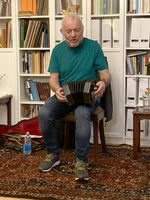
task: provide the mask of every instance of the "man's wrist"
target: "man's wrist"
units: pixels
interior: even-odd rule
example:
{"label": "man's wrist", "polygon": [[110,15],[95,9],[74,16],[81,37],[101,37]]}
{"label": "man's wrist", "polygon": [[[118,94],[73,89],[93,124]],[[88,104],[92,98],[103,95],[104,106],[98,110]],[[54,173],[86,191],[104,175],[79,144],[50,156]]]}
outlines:
{"label": "man's wrist", "polygon": [[99,80],[105,83],[105,88],[107,85],[107,81],[103,79],[104,80]]}
{"label": "man's wrist", "polygon": [[60,87],[60,86],[55,89],[55,94],[56,92]]}

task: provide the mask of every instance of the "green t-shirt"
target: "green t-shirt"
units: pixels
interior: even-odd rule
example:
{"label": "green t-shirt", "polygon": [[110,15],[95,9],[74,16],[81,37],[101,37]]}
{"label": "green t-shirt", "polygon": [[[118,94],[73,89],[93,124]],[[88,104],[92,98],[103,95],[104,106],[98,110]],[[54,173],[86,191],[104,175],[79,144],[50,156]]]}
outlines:
{"label": "green t-shirt", "polygon": [[108,68],[103,52],[99,44],[95,41],[85,38],[84,37],[83,42],[83,43],[79,46],[75,48],[68,47],[66,41],[64,41],[56,46],[53,50],[52,54],[48,71],[51,72],[55,72],[59,73],[59,75],[60,85],[61,85],[66,82],[70,82],[80,80],[86,80],[94,78],[98,77],[97,76],[97,70],[103,70]]}

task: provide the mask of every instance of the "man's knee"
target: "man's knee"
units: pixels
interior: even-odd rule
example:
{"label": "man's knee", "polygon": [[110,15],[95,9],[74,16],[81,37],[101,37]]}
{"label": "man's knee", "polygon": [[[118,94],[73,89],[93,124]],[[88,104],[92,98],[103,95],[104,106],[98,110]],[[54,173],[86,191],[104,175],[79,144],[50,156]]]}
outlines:
{"label": "man's knee", "polygon": [[90,117],[90,114],[88,108],[85,106],[78,106],[75,111],[75,117],[78,118]]}

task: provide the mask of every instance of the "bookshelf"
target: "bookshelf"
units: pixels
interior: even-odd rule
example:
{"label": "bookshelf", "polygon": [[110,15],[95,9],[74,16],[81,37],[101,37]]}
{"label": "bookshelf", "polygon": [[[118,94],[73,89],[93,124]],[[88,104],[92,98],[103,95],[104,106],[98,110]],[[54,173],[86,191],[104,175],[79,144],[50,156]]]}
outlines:
{"label": "bookshelf", "polygon": [[[37,116],[40,108],[44,103],[44,99],[40,97],[44,94],[41,94],[41,89],[37,91],[37,84],[44,89],[44,84],[47,84],[49,75],[47,72],[50,58],[50,7],[48,0],[17,0],[16,10],[17,16],[17,33],[18,33],[17,37],[18,41],[17,40],[18,64],[18,85],[19,93],[18,98],[19,96],[18,102],[19,106],[18,107],[19,114],[18,118],[19,120],[26,119]],[[50,89],[48,88],[47,92],[48,92],[50,97]]]}
{"label": "bookshelf", "polygon": [[[104,5],[101,1],[95,0],[89,0],[87,6],[87,20],[86,24],[87,30],[87,37],[96,40],[101,45],[108,62],[110,72],[112,76],[112,80],[111,84],[113,97],[113,120],[109,122],[105,128],[107,141],[109,143],[122,143],[124,139],[123,130],[124,132],[123,125],[123,121],[124,115],[123,111],[124,103],[122,100],[123,94],[123,58],[124,38],[123,34],[124,30],[124,1],[120,0],[102,1],[107,3]],[[120,120],[121,126],[119,123]]]}
{"label": "bookshelf", "polygon": [[[125,89],[124,94],[125,100],[125,142],[132,144],[133,132],[133,120],[132,113],[136,105],[140,106],[143,105],[143,95],[145,94],[146,88],[150,88],[150,54],[149,37],[150,31],[149,27],[150,19],[150,2],[146,0],[143,1],[139,0],[130,1],[125,2],[125,37],[124,60],[124,81]],[[142,120],[141,125],[141,143],[144,145],[149,145],[150,134],[149,130],[149,120]]]}

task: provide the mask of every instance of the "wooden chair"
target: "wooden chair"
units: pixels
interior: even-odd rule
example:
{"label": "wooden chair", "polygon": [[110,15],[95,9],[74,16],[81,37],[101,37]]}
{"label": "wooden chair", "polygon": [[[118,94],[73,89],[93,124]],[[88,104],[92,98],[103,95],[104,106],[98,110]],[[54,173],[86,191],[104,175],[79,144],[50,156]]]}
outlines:
{"label": "wooden chair", "polygon": [[[93,112],[91,119],[93,123],[93,129],[94,145],[94,160],[95,164],[97,164],[98,156],[98,131],[100,132],[100,136],[102,148],[103,153],[107,153],[106,142],[105,144],[104,127],[104,121],[103,123],[104,115],[104,111],[100,106],[95,110],[97,111]],[[75,116],[73,112],[68,113],[68,114],[61,118],[59,119],[65,121],[65,126],[64,143],[64,149],[67,149],[68,144],[68,140],[69,136],[68,137],[69,132],[69,128],[68,123],[71,121],[75,121]]]}

